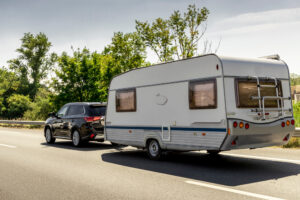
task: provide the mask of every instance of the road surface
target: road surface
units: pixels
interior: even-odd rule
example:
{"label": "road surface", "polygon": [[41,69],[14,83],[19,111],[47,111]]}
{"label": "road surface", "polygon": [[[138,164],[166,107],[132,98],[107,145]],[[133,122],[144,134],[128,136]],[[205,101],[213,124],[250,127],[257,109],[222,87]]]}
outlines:
{"label": "road surface", "polygon": [[50,145],[46,144],[41,130],[18,129],[8,128],[0,128],[0,200],[7,200],[15,199],[22,200],[26,199],[30,200],[65,199],[79,200],[100,199],[165,199],[189,199],[220,199],[224,200],[241,199],[300,199],[300,150],[295,150],[275,148],[268,148],[253,150],[240,150],[225,152],[218,156],[210,156],[204,152],[174,153],[168,153],[163,161],[152,161],[147,158],[145,152],[129,147],[117,150],[107,143],[89,143],[80,148],[73,147],[70,141],[57,140],[56,144]]}

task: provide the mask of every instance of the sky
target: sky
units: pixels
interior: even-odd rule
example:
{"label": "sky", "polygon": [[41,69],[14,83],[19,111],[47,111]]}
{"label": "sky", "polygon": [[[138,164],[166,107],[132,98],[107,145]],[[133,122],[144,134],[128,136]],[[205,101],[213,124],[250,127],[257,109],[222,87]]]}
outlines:
{"label": "sky", "polygon": [[[203,41],[207,40],[212,42],[212,50],[216,49],[220,41],[217,54],[227,56],[255,58],[268,55],[277,54],[289,65],[290,72],[300,74],[300,61],[299,57],[300,51],[300,0],[196,0],[80,0],[0,0],[0,66],[7,66],[7,61],[18,56],[15,51],[21,44],[20,40],[25,32],[37,33],[44,32],[52,44],[51,51],[59,54],[64,51],[71,53],[71,47],[76,48],[86,47],[91,50],[101,52],[110,42],[114,32],[120,31],[125,32],[133,32],[135,28],[135,20],[146,21],[150,22],[158,17],[167,18],[176,10],[184,12],[189,4],[195,4],[200,8],[204,6],[211,10],[207,22],[207,31],[199,45],[200,53],[203,46]],[[154,54],[149,51],[148,60],[154,63],[158,61]]]}

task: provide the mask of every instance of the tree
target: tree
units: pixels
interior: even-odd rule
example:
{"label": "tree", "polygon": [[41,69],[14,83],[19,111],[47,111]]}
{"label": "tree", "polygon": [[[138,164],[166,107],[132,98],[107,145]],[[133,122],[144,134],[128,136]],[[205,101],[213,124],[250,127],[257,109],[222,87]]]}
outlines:
{"label": "tree", "polygon": [[127,33],[125,34],[121,32],[116,32],[118,33],[114,33],[111,44],[105,47],[102,57],[101,62],[102,62],[101,67],[101,92],[103,99],[107,99],[109,85],[113,77],[121,73],[134,69],[142,67],[149,65],[149,63],[145,61],[146,57],[146,48],[144,43],[140,37],[136,32],[132,33]]}
{"label": "tree", "polygon": [[8,118],[12,119],[19,118],[23,117],[23,114],[28,110],[30,103],[30,98],[27,96],[22,95],[18,94],[12,94],[7,100],[8,106],[7,111],[8,115]]}
{"label": "tree", "polygon": [[58,68],[54,71],[57,77],[53,79],[52,85],[56,93],[57,94],[52,96],[52,100],[56,108],[57,109],[66,103],[70,102],[97,101],[105,101],[104,95],[106,94],[102,94],[101,75],[101,66],[104,62],[105,56],[101,55],[96,52],[92,53],[86,48],[81,51],[80,49],[73,52],[73,56],[69,56],[65,51],[58,59]]}
{"label": "tree", "polygon": [[176,11],[166,20],[158,18],[151,24],[147,22],[136,21],[136,29],[141,38],[145,41],[146,45],[155,52],[161,62],[163,62],[175,59],[175,55],[179,59],[183,59],[191,57],[197,55],[198,45],[199,40],[202,38],[206,30],[206,25],[201,32],[200,30],[201,26],[207,19],[209,13],[208,9],[204,7],[198,10],[195,5],[189,5],[186,12],[182,16],[180,11]]}
{"label": "tree", "polygon": [[168,20],[164,20],[161,18],[157,18],[151,25],[147,22],[142,22],[136,21],[136,29],[138,33],[147,46],[155,52],[161,62],[166,61],[172,60],[173,58],[172,57],[176,50],[173,45],[174,36],[171,32]]}
{"label": "tree", "polygon": [[6,117],[7,115],[7,109],[8,105],[7,100],[12,94],[16,92],[20,84],[19,85],[19,80],[15,73],[11,72],[10,72],[6,69],[2,68],[1,70],[0,68],[0,114],[2,117]]}
{"label": "tree", "polygon": [[51,92],[46,88],[39,88],[39,89],[36,95],[35,101],[30,103],[29,106],[28,110],[24,113],[23,118],[29,120],[46,120],[48,116],[48,114],[54,110],[53,106],[50,101]]}
{"label": "tree", "polygon": [[20,55],[15,59],[8,61],[10,65],[10,69],[14,71],[20,78],[20,82],[19,93],[25,95],[29,95],[33,101],[38,90],[41,85],[41,81],[46,78],[48,72],[51,68],[57,56],[54,53],[50,54],[48,53],[51,46],[51,44],[48,40],[47,36],[43,32],[36,35],[29,33],[25,33],[21,40],[22,42],[21,47],[16,50]]}
{"label": "tree", "polygon": [[146,52],[145,45],[141,38],[136,32],[132,33],[127,33],[125,34],[121,32],[116,32],[118,33],[114,33],[111,44],[105,47],[104,51],[103,52],[104,55],[109,55],[112,57],[113,61],[111,67],[112,67],[113,75],[117,75],[117,74],[125,72],[132,69],[138,68],[145,65]]}

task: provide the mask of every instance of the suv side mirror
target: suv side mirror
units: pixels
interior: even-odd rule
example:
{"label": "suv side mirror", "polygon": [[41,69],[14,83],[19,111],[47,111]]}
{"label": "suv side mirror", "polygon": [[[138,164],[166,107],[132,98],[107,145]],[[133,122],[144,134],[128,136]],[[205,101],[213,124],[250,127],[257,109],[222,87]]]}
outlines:
{"label": "suv side mirror", "polygon": [[50,117],[56,117],[56,113],[54,112],[50,113],[47,115]]}

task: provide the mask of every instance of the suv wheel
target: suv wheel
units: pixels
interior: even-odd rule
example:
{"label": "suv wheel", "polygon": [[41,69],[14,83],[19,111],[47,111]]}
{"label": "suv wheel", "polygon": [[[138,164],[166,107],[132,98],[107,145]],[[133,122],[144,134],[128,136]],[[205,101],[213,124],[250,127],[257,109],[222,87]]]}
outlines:
{"label": "suv wheel", "polygon": [[81,142],[82,143],[80,135],[78,131],[76,130],[75,129],[72,135],[72,141],[73,145],[77,147],[80,146]]}
{"label": "suv wheel", "polygon": [[147,153],[150,159],[154,160],[158,160],[161,159],[162,151],[158,142],[156,141],[158,140],[152,140],[148,143],[147,148]]}
{"label": "suv wheel", "polygon": [[50,144],[54,143],[55,142],[55,138],[54,138],[50,129],[51,128],[47,128],[45,132],[45,138],[47,143]]}

